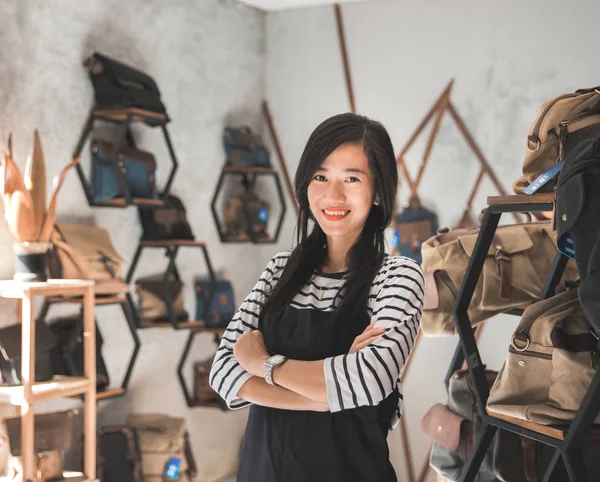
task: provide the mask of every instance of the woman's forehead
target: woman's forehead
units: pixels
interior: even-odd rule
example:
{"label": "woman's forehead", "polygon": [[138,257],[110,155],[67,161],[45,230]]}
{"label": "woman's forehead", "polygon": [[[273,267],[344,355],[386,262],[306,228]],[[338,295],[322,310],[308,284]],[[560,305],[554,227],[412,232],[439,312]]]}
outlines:
{"label": "woman's forehead", "polygon": [[321,170],[333,170],[359,172],[368,173],[369,165],[367,156],[363,149],[362,145],[358,144],[343,144],[335,149],[323,162],[320,167]]}

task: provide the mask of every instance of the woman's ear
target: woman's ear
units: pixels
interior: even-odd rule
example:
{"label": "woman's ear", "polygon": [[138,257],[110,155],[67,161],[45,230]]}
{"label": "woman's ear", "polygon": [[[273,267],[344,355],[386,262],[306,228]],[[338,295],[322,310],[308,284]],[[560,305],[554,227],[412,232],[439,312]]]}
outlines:
{"label": "woman's ear", "polygon": [[376,196],[373,203],[375,206],[379,206],[380,204],[379,198],[380,197]]}

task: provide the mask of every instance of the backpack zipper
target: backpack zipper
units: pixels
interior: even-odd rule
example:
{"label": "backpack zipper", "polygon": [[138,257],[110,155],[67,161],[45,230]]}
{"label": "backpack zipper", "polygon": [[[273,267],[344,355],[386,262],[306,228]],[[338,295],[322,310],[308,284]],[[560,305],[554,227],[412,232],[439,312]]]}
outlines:
{"label": "backpack zipper", "polygon": [[550,354],[541,353],[528,350],[529,351],[520,351],[516,349],[511,345],[510,347],[509,345],[509,352],[517,355],[521,355],[529,357],[540,358],[550,360],[552,359],[552,355]]}

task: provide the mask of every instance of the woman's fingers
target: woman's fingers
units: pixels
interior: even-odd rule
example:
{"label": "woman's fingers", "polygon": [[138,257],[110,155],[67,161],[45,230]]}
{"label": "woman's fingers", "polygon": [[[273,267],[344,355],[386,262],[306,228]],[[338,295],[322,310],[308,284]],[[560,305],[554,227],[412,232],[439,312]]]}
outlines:
{"label": "woman's fingers", "polygon": [[360,341],[358,337],[356,338],[349,352],[349,353],[353,353],[358,351],[372,343],[382,336],[385,329],[376,329],[371,331],[371,335],[365,338],[363,337]]}
{"label": "woman's fingers", "polygon": [[385,329],[386,328],[371,328],[367,330],[366,330],[360,335],[355,338],[355,343],[357,342],[361,342],[376,335],[380,335],[384,333]]}

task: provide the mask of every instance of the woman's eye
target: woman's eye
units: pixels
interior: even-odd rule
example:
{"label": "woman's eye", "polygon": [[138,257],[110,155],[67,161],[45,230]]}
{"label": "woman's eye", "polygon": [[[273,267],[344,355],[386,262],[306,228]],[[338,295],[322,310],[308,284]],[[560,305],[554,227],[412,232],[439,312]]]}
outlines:
{"label": "woman's eye", "polygon": [[317,175],[314,176],[313,179],[319,181],[325,181],[325,177],[322,175],[317,174]]}
{"label": "woman's eye", "polygon": [[354,183],[354,182],[358,182],[361,180],[356,177],[350,177],[349,176],[348,181]]}

